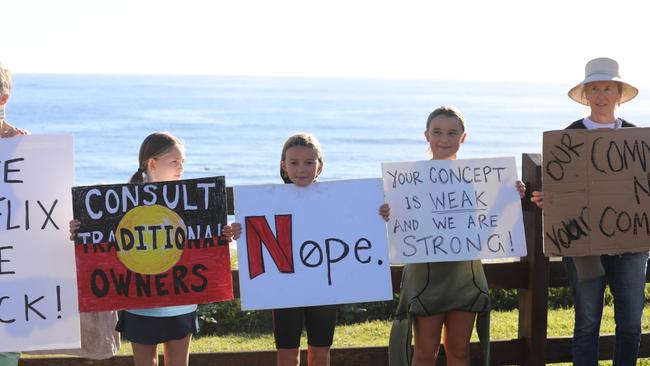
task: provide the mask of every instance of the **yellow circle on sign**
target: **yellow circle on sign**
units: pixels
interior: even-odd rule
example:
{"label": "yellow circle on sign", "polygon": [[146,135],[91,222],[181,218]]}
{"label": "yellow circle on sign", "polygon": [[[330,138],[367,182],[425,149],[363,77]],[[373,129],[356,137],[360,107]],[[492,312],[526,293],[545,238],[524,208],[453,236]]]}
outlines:
{"label": "yellow circle on sign", "polygon": [[182,249],[177,248],[177,240],[182,239],[181,248],[184,248],[184,241],[187,232],[185,224],[178,214],[171,210],[160,205],[135,207],[126,213],[120,221],[115,234],[120,250],[117,254],[118,259],[131,271],[142,274],[157,274],[165,272],[178,262],[182,254]]}

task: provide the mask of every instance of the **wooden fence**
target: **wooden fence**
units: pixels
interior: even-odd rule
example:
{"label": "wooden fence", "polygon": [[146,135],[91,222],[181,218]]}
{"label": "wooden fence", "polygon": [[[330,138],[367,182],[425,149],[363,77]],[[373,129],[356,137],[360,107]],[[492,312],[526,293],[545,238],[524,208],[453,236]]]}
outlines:
{"label": "wooden fence", "polygon": [[[484,264],[486,274],[490,289],[517,289],[519,305],[518,338],[507,340],[495,340],[491,342],[491,365],[543,365],[547,363],[571,362],[571,337],[547,338],[548,288],[567,286],[566,274],[562,262],[550,262],[542,253],[542,219],[541,210],[537,209],[526,197],[523,201],[524,218],[528,255],[519,262]],[[190,354],[190,366],[210,366],[214,365],[243,366],[258,366],[275,365],[275,351],[255,351],[251,352],[230,352]],[[332,348],[331,359],[332,365],[365,365],[380,366],[388,364],[386,347],[362,347],[358,348]],[[132,365],[132,356],[120,356],[107,360],[96,361],[78,358],[49,358],[21,359],[20,366],[121,366]],[[526,184],[528,197],[532,191],[541,188],[541,156],[537,154],[524,154],[522,158],[522,179]],[[600,338],[600,360],[612,360],[614,335],[605,335]],[[471,365],[480,365],[483,358],[479,343],[471,343]],[[642,335],[640,357],[650,357],[650,332]],[[398,293],[401,274],[401,267],[392,267],[393,290]],[[235,294],[239,296],[238,275],[233,271]],[[306,353],[302,351],[300,364],[306,366]],[[232,193],[229,189],[228,206],[233,208]],[[160,365],[164,364],[161,356]],[[647,276],[646,282],[650,282]]]}

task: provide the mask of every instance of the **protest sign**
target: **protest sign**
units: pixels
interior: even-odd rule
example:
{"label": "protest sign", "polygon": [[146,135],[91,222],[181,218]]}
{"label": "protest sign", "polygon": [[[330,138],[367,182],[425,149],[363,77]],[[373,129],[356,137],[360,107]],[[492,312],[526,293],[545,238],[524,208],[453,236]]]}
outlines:
{"label": "protest sign", "polygon": [[387,300],[392,299],[392,289],[386,242],[385,224],[377,212],[382,202],[381,179],[360,179],[310,184],[303,188],[292,184],[280,185],[236,186],[234,192],[236,221],[244,225],[244,232],[238,243],[239,272],[242,310],[279,308]]}
{"label": "protest sign", "polygon": [[221,238],[221,229],[226,223],[225,179],[220,177],[150,183],[85,186],[73,188],[74,217],[82,223],[76,236],[75,249],[77,262],[80,312],[145,308],[232,300],[232,284],[228,242]]}
{"label": "protest sign", "polygon": [[390,219],[388,223],[389,251],[391,263],[412,263],[437,262],[526,256],[526,247],[520,198],[515,186],[517,178],[514,158],[491,158],[487,159],[437,160],[405,162],[384,162],[382,167],[385,198],[390,207]]}
{"label": "protest sign", "polygon": [[544,253],[548,256],[579,256],[648,251],[650,247],[650,228],[648,217],[650,204],[650,128],[626,128],[621,129],[570,130],[550,131],[544,132],[543,153],[544,226]]}
{"label": "protest sign", "polygon": [[76,275],[72,244],[68,237],[68,224],[72,217],[71,203],[69,191],[74,179],[72,136],[57,136],[33,135],[0,140],[0,351],[22,351],[67,348],[78,348],[80,344],[79,313],[77,307]]}

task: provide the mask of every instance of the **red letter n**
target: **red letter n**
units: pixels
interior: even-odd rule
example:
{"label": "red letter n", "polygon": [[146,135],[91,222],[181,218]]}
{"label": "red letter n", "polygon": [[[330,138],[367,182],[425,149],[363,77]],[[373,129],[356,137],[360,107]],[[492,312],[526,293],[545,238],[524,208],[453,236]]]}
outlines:
{"label": "red letter n", "polygon": [[249,272],[250,280],[265,272],[264,263],[262,253],[262,243],[264,243],[279,271],[283,273],[294,273],[292,250],[292,244],[291,215],[275,215],[275,224],[277,237],[273,234],[265,216],[246,217],[245,220]]}

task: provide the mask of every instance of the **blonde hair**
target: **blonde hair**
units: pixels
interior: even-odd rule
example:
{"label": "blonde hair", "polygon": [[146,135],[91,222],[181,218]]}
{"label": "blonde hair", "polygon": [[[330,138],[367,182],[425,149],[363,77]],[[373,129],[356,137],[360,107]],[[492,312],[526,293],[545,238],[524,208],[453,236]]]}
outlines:
{"label": "blonde hair", "polygon": [[2,63],[0,63],[0,96],[7,94],[10,92],[12,85],[12,79],[9,70],[3,67]]}
{"label": "blonde hair", "polygon": [[[281,156],[281,162],[284,162],[286,159],[286,153],[289,148],[296,146],[302,146],[312,148],[317,154],[318,160],[320,165],[323,166],[323,156],[321,147],[320,143],[314,135],[307,133],[299,133],[291,136],[286,140],[283,146]],[[285,183],[293,183],[290,179],[285,171],[280,166],[280,175]]]}
{"label": "blonde hair", "polygon": [[465,131],[466,123],[464,117],[462,113],[458,108],[451,106],[442,106],[437,108],[432,112],[430,114],[427,119],[426,126],[427,132],[429,128],[433,119],[438,116],[441,115],[452,118],[456,118],[460,122],[463,133]]}
{"label": "blonde hair", "polygon": [[[435,109],[428,117],[426,123],[426,130],[424,131],[429,131],[430,126],[433,119],[441,115],[451,118],[455,118],[459,121],[462,131],[460,132],[465,133],[465,129],[466,125],[465,119],[462,113],[458,108],[451,106],[442,106]],[[430,158],[434,158],[433,152],[429,146],[427,149],[427,156]]]}
{"label": "blonde hair", "polygon": [[129,183],[142,183],[144,180],[144,173],[146,173],[148,160],[152,158],[156,158],[164,154],[174,147],[177,147],[182,150],[184,149],[184,145],[180,139],[167,132],[154,132],[146,137],[140,146],[139,155],[139,168],[133,175],[129,181]]}

